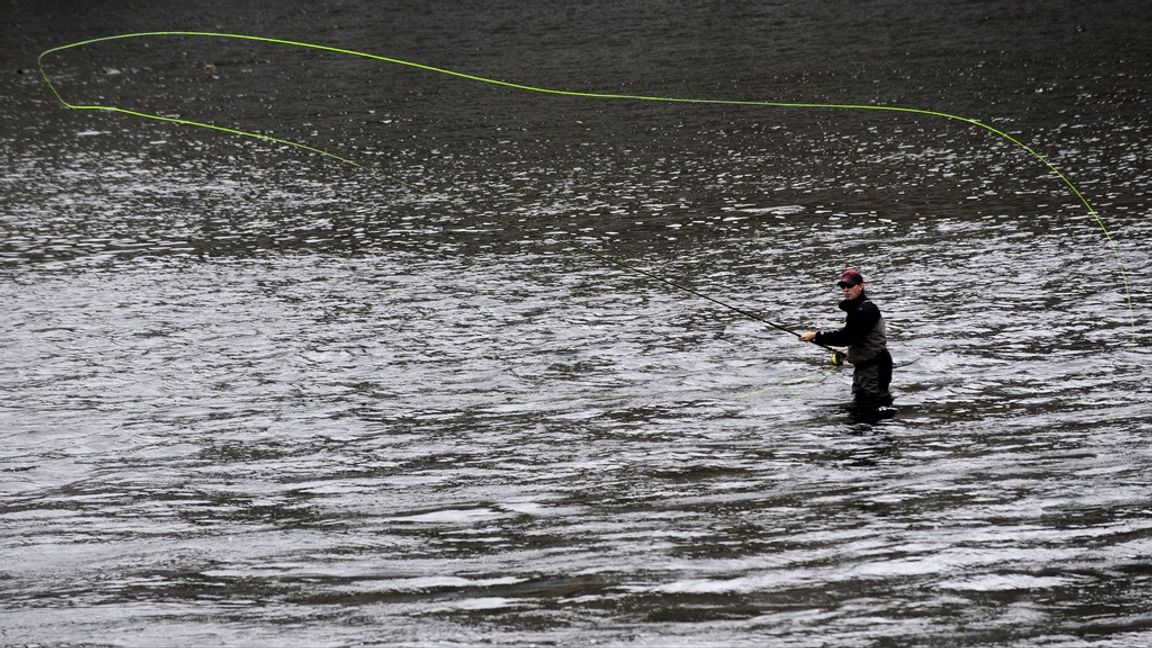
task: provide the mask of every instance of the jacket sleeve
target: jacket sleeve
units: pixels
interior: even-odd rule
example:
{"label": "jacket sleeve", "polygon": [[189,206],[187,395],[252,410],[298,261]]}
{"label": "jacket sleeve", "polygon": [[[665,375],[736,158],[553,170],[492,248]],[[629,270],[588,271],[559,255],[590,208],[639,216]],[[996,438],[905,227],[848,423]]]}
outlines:
{"label": "jacket sleeve", "polygon": [[834,346],[850,346],[860,343],[874,327],[880,317],[879,309],[870,302],[866,302],[860,307],[849,312],[844,327],[835,331],[819,331],[814,341],[819,344]]}

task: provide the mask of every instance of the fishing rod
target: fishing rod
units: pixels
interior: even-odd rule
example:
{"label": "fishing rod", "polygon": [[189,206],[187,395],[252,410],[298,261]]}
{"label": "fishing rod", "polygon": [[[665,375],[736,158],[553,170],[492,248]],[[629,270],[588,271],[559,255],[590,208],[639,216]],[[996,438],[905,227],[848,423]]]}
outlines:
{"label": "fishing rod", "polygon": [[[691,294],[749,318],[767,325],[777,330],[788,333],[798,338],[801,335],[794,330],[771,321],[757,314],[742,308],[727,303],[653,273],[641,269],[612,257],[602,255],[582,246],[578,246],[587,254],[599,260],[647,277],[684,292]],[[841,351],[829,346],[813,342],[814,344],[832,352],[831,363],[837,367],[843,364],[846,355]]]}

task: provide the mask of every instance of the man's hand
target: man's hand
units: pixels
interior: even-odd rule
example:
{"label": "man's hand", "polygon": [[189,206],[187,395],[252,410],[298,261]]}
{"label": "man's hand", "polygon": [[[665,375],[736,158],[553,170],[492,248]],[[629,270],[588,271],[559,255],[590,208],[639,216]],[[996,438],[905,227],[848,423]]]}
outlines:
{"label": "man's hand", "polygon": [[805,342],[813,342],[818,332],[812,331],[803,331],[798,337],[800,341]]}

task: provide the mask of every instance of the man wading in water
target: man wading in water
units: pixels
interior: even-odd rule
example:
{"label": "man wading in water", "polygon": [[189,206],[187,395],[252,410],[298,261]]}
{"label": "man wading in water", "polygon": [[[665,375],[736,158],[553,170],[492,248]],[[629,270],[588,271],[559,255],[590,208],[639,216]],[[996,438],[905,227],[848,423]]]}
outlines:
{"label": "man wading in water", "polygon": [[886,328],[879,309],[866,295],[863,277],[857,270],[849,268],[843,271],[837,283],[844,298],[839,304],[839,308],[847,313],[845,327],[834,331],[805,331],[799,335],[799,340],[829,346],[848,346],[847,361],[854,366],[852,390],[855,404],[860,407],[873,408],[892,404],[893,399],[889,391],[892,372],[892,358],[886,346]]}

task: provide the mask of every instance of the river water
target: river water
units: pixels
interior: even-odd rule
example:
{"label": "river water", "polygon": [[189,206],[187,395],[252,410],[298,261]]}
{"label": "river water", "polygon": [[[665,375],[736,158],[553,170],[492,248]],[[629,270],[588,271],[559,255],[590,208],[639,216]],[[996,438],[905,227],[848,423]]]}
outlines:
{"label": "river water", "polygon": [[[194,9],[8,2],[1,12],[4,71],[0,164],[0,644],[54,646],[666,645],[895,646],[1144,646],[1152,642],[1152,413],[1148,344],[1152,44],[1147,3],[1101,3],[1085,14],[1072,3],[666,3],[623,0],[590,4],[428,2],[411,7],[352,3],[201,3]],[[60,52],[45,63],[64,97],[228,126],[310,144],[379,169],[376,174],[299,150],[199,129],[63,108],[34,71],[39,51],[86,38],[161,28],[235,32],[321,43],[534,86],[638,95],[911,106],[978,118],[1044,154],[1084,192],[1112,237],[1055,174],[1020,148],[972,124],[925,115],[834,109],[665,104],[533,94],[375,61],[269,44],[184,37],[134,39]],[[830,367],[825,354],[761,323],[603,260],[605,255],[796,329],[840,326],[835,278],[846,265],[860,268],[889,325],[897,412],[877,420],[847,412],[851,369]]]}

